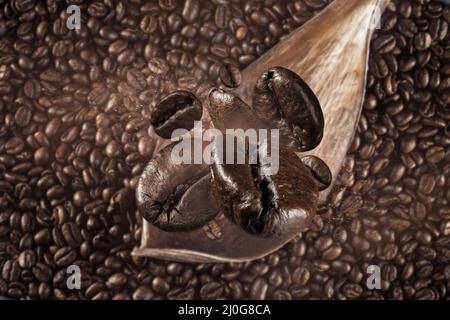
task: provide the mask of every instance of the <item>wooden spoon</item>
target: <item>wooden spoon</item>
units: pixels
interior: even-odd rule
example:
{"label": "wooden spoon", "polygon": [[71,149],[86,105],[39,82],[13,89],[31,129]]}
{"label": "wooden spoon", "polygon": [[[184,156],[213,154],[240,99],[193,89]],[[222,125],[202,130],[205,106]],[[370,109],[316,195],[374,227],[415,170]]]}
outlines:
{"label": "wooden spoon", "polygon": [[[338,175],[358,123],[365,93],[367,64],[371,37],[379,19],[389,0],[336,0],[321,13],[292,34],[243,71],[242,85],[235,90],[245,102],[251,103],[252,91],[257,78],[266,69],[276,66],[286,67],[297,73],[307,82],[317,95],[324,111],[325,121],[324,137],[320,146],[311,153],[321,158],[329,165],[334,177]],[[278,249],[294,238],[298,233],[286,235],[275,240],[257,238],[246,233],[221,215],[202,229],[190,232],[167,233],[156,228],[144,220],[141,247],[132,254],[169,260],[189,262],[217,262],[246,261],[260,258]],[[321,202],[326,200],[330,188],[320,194]]]}

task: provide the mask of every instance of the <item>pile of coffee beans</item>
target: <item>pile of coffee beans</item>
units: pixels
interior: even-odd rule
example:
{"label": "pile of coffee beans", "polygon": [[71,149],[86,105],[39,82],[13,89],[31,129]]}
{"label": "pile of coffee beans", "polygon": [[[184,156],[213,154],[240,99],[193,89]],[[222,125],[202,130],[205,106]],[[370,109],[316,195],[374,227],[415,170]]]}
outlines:
{"label": "pile of coffee beans", "polygon": [[[52,299],[215,299],[219,298],[330,299],[447,299],[450,288],[450,108],[450,42],[449,38],[450,6],[427,0],[395,0],[389,5],[371,45],[370,67],[363,113],[353,145],[328,205],[321,209],[310,229],[284,248],[258,261],[226,264],[184,264],[132,257],[131,252],[140,241],[141,219],[136,212],[134,191],[143,168],[153,156],[155,145],[150,116],[158,101],[177,89],[196,93],[219,79],[234,87],[239,81],[231,65],[242,69],[300,25],[322,10],[330,0],[246,0],[162,0],[72,1],[0,0],[0,294],[13,298]],[[66,8],[71,4],[79,5],[82,13],[81,30],[68,30]],[[70,290],[66,285],[67,267],[74,264],[82,268],[81,290]],[[368,265],[381,267],[381,290],[368,289],[366,282]]]}
{"label": "pile of coffee beans", "polygon": [[[205,163],[199,165],[191,151],[190,158],[183,161],[174,161],[173,155],[179,142],[172,143],[155,156],[149,163],[141,176],[136,193],[139,212],[148,222],[165,231],[188,231],[200,229],[222,212],[232,222],[254,236],[273,238],[279,236],[284,237],[301,232],[316,213],[319,199],[319,191],[329,187],[331,183],[331,173],[327,165],[318,157],[307,157],[303,163],[295,152],[311,151],[319,145],[323,137],[324,119],[319,101],[308,85],[295,73],[283,67],[274,67],[263,73],[254,88],[252,106],[248,105],[235,94],[214,88],[205,97],[211,123],[221,134],[222,143],[212,144],[212,148],[201,148],[198,154],[203,155],[209,150],[213,160],[210,167]],[[174,137],[177,129],[183,129],[185,140],[179,146],[189,143],[189,148],[195,152],[195,144],[204,144],[199,140],[195,142],[195,134],[188,131],[201,116],[201,104],[192,93],[179,91],[170,94],[157,104],[151,117],[158,120],[152,123],[157,134],[165,138]],[[239,133],[229,134],[229,130],[255,130],[260,129],[275,129],[282,134],[276,146],[278,154],[277,164],[273,163],[273,154],[269,155],[267,151],[272,149],[272,141],[254,141]]]}

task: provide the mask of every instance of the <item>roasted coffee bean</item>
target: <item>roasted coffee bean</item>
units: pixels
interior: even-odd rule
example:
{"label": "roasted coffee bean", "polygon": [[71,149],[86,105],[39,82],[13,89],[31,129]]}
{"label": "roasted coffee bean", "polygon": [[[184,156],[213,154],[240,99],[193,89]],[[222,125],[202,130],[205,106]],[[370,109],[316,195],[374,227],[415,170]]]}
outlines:
{"label": "roasted coffee bean", "polygon": [[360,297],[363,291],[363,290],[360,285],[352,283],[348,283],[350,284],[346,284],[343,288],[343,293],[345,296],[346,297],[351,299],[355,299]]}
{"label": "roasted coffee bean", "polygon": [[160,277],[155,277],[152,282],[152,289],[157,293],[163,294],[168,292],[170,288],[169,285],[165,279]]}
{"label": "roasted coffee bean", "polygon": [[186,231],[196,229],[201,227],[216,216],[219,210],[216,207],[210,191],[210,174],[207,166],[203,165],[176,163],[173,154],[176,144],[171,144],[162,151],[147,165],[140,179],[136,193],[138,206],[143,217],[156,226],[167,231]]}
{"label": "roasted coffee bean", "polygon": [[428,162],[433,163],[431,164],[436,164],[444,160],[445,156],[445,150],[443,147],[439,146],[435,146],[430,148],[426,151],[426,152],[425,156]]}
{"label": "roasted coffee bean", "polygon": [[250,295],[251,299],[258,300],[264,300],[266,297],[268,288],[268,284],[266,280],[260,277],[258,277],[254,282],[251,287],[250,290]]}
{"label": "roasted coffee bean", "polygon": [[164,10],[171,11],[175,9],[177,4],[175,0],[159,0],[158,2],[160,7]]}
{"label": "roasted coffee bean", "polygon": [[243,102],[240,98],[235,95],[231,94],[219,89],[212,89],[207,98],[207,103],[208,111],[214,126],[218,129],[225,133],[227,129],[242,129],[246,130],[250,128],[257,128],[264,124],[254,117],[249,106]]}
{"label": "roasted coffee bean", "polygon": [[5,146],[4,146],[6,153],[14,155],[16,155],[23,151],[24,147],[24,142],[21,138],[17,137],[14,137],[12,138],[6,142]]}
{"label": "roasted coffee bean", "polygon": [[30,108],[25,106],[21,106],[16,112],[15,114],[15,118],[14,119],[17,126],[22,127],[22,128],[27,126],[30,122],[32,117],[32,112]]}
{"label": "roasted coffee bean", "polygon": [[379,53],[384,54],[388,53],[393,50],[396,45],[396,41],[395,37],[391,34],[384,34],[375,39],[372,43],[373,50],[374,50]]}
{"label": "roasted coffee bean", "polygon": [[332,177],[331,171],[328,167],[322,160],[317,157],[313,156],[308,156],[300,158],[305,166],[309,169],[312,175],[317,182],[319,186],[319,191],[325,190],[331,185]]}
{"label": "roasted coffee bean", "polygon": [[134,292],[132,298],[133,296],[133,300],[150,300],[154,297],[154,293],[153,292],[149,287],[145,286],[139,286]]}
{"label": "roasted coffee bean", "polygon": [[423,51],[427,49],[431,46],[432,40],[432,39],[431,35],[427,32],[419,32],[414,38],[414,44],[415,48],[419,51]]}
{"label": "roasted coffee bean", "polygon": [[32,272],[35,278],[39,281],[44,282],[48,282],[51,278],[53,274],[52,269],[51,271],[50,267],[43,263],[39,262],[32,268]]}
{"label": "roasted coffee bean", "polygon": [[63,247],[56,252],[54,258],[56,265],[61,266],[67,266],[71,264],[77,258],[77,254],[72,248],[68,247]]}
{"label": "roasted coffee bean", "polygon": [[37,165],[43,165],[49,162],[50,158],[50,154],[48,148],[44,147],[40,147],[42,148],[37,149],[34,154],[34,163]]}
{"label": "roasted coffee bean", "polygon": [[431,194],[435,188],[436,184],[436,182],[435,177],[431,174],[426,174],[422,176],[419,181],[418,188],[423,194]]}
{"label": "roasted coffee bean", "polygon": [[157,18],[149,15],[146,15],[141,19],[140,26],[141,31],[148,34],[152,34],[153,33],[157,30],[158,26],[158,22]]}
{"label": "roasted coffee bean", "polygon": [[109,96],[109,93],[107,89],[103,85],[99,84],[95,84],[93,88],[89,93],[87,98],[88,98],[89,103],[93,104],[94,105],[101,105],[107,101]]}
{"label": "roasted coffee bean", "polygon": [[228,64],[221,67],[219,73],[220,79],[224,85],[230,88],[235,88],[239,86],[242,80],[241,74],[239,68],[234,65]]}
{"label": "roasted coffee bean", "polygon": [[151,122],[155,129],[155,132],[163,138],[170,139],[175,130],[180,129],[191,130],[194,126],[194,122],[200,120],[203,112],[201,102],[191,93],[184,91],[179,91],[172,93],[161,100],[153,111],[151,117]]}
{"label": "roasted coffee bean", "polygon": [[199,0],[188,0],[186,1],[185,1],[183,9],[182,14],[183,19],[188,23],[192,23],[198,18],[200,11],[201,6]]}
{"label": "roasted coffee bean", "polygon": [[417,142],[416,137],[413,135],[405,135],[405,136],[401,138],[400,146],[403,153],[408,153],[412,152],[416,148]]}
{"label": "roasted coffee bean", "polygon": [[299,151],[308,151],[314,149],[321,141],[323,136],[324,120],[320,104],[312,90],[309,87],[299,76],[289,70],[282,68],[276,68],[267,70],[258,80],[254,91],[252,108],[258,117],[280,130],[281,138],[281,144],[285,144],[299,149]]}
{"label": "roasted coffee bean", "polygon": [[147,84],[144,74],[138,70],[134,69],[132,69],[128,71],[126,76],[127,78],[128,83],[133,87],[139,90],[142,90],[146,88]]}
{"label": "roasted coffee bean", "polygon": [[82,238],[81,232],[79,228],[76,224],[71,222],[66,222],[68,223],[63,224],[61,229],[62,233],[63,236],[67,244],[74,247],[80,245],[83,239]]}
{"label": "roasted coffee bean", "polygon": [[127,276],[125,274],[121,273],[116,273],[109,277],[106,283],[107,286],[111,288],[119,288],[126,284],[127,280]]}
{"label": "roasted coffee bean", "polygon": [[21,271],[21,267],[17,261],[10,260],[6,260],[3,265],[1,272],[1,275],[4,280],[11,282],[15,282],[19,280],[20,275]]}
{"label": "roasted coffee bean", "polygon": [[21,252],[21,254],[19,256],[18,262],[21,267],[25,269],[29,269],[33,267],[35,265],[36,261],[36,255],[34,251],[30,250],[28,250]]}
{"label": "roasted coffee bean", "polygon": [[217,282],[211,282],[202,286],[200,290],[200,296],[202,299],[209,300],[216,300],[222,296],[224,288],[222,284]]}
{"label": "roasted coffee bean", "polygon": [[[248,233],[264,237],[275,237],[290,234],[294,229],[298,231],[304,228],[306,220],[312,217],[316,209],[318,196],[318,187],[306,168],[299,160],[295,153],[288,149],[280,149],[279,160],[283,164],[275,175],[271,175],[265,159],[260,155],[256,164],[252,164],[248,161],[244,164],[222,164],[218,157],[218,153],[214,153],[214,163],[211,167],[214,197],[227,218],[244,229]],[[280,197],[281,193],[285,196]]]}
{"label": "roasted coffee bean", "polygon": [[303,267],[299,267],[295,269],[292,275],[292,281],[297,284],[302,285],[302,286],[307,284],[309,282],[310,278],[310,272],[307,268]]}
{"label": "roasted coffee bean", "polygon": [[229,22],[230,16],[230,11],[228,7],[220,5],[221,6],[218,6],[215,12],[215,23],[219,28],[223,29],[227,28]]}

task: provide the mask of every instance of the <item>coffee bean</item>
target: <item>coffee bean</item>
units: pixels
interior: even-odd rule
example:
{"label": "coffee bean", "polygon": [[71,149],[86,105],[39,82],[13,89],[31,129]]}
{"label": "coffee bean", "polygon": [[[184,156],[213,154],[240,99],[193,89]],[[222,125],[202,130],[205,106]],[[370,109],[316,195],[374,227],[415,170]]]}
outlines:
{"label": "coffee bean", "polygon": [[54,258],[56,265],[61,266],[67,266],[71,264],[77,258],[77,254],[76,253],[72,248],[68,247],[63,247],[56,252]]}
{"label": "coffee bean", "polygon": [[419,32],[414,38],[414,45],[417,50],[422,51],[426,50],[427,49],[431,46],[432,42],[432,40],[431,35],[427,32]]}
{"label": "coffee bean", "polygon": [[310,272],[307,268],[303,267],[300,267],[295,269],[292,275],[292,280],[293,282],[302,286],[306,285],[309,282],[310,278]]}
{"label": "coffee bean", "polygon": [[343,293],[345,296],[346,297],[352,299],[356,299],[360,297],[362,293],[363,289],[358,284],[350,283],[348,284],[346,284],[343,288]]}
{"label": "coffee bean", "polygon": [[384,34],[373,41],[372,45],[374,50],[379,53],[384,54],[388,53],[393,50],[396,45],[396,40],[394,36],[390,34]]}
{"label": "coffee bean", "polygon": [[146,15],[141,19],[140,26],[141,31],[148,34],[152,34],[153,33],[157,30],[158,26],[158,22],[157,18],[149,15]]}
{"label": "coffee bean", "polygon": [[140,286],[134,291],[133,296],[133,300],[150,300],[154,297],[154,293],[153,292],[149,287],[145,286]]}
{"label": "coffee bean", "polygon": [[64,223],[61,229],[63,236],[67,244],[74,247],[80,245],[83,239],[82,238],[81,232],[79,228],[76,224],[71,222]]}
{"label": "coffee bean", "polygon": [[35,265],[36,261],[36,256],[33,250],[27,250],[22,252],[21,252],[20,256],[19,254],[18,262],[20,266],[21,267],[25,269],[29,269],[33,267]]}
{"label": "coffee bean", "polygon": [[286,291],[280,290],[279,290],[273,293],[273,299],[276,300],[292,300],[292,297],[290,293]]}
{"label": "coffee bean", "polygon": [[49,229],[44,228],[44,229],[39,230],[34,236],[34,241],[39,245],[47,245],[51,240],[51,235]]}
{"label": "coffee bean", "polygon": [[5,147],[5,149],[6,153],[14,155],[16,155],[23,151],[24,147],[24,142],[21,138],[17,137],[14,137],[12,138],[6,142]]}
{"label": "coffee bean", "polygon": [[[280,149],[280,162],[285,163],[275,175],[269,175],[261,169],[261,166],[253,166],[249,164],[239,165],[222,164],[215,153],[215,160],[212,167],[213,193],[216,200],[226,217],[249,233],[263,237],[277,237],[290,232],[304,228],[304,219],[292,214],[299,210],[304,211],[309,217],[313,215],[318,188],[306,168],[298,162],[298,158],[291,150]],[[277,194],[284,194],[283,199],[273,196]],[[278,218],[283,215],[283,220]]]}
{"label": "coffee bean", "polygon": [[241,82],[242,79],[240,71],[237,66],[228,64],[221,67],[219,72],[220,78],[223,84],[228,87],[231,88],[235,88],[239,86]]}
{"label": "coffee bean", "polygon": [[41,92],[41,86],[38,80],[34,79],[29,79],[31,80],[27,80],[24,84],[24,95],[31,99],[35,99],[39,97]]}
{"label": "coffee bean", "polygon": [[159,6],[164,10],[171,11],[175,9],[176,7],[176,1],[174,0],[159,0]]}
{"label": "coffee bean", "polygon": [[169,291],[170,288],[168,283],[163,278],[159,277],[155,277],[152,282],[152,288],[156,293],[160,293],[163,294]]}
{"label": "coffee bean", "polygon": [[227,129],[233,128],[246,130],[250,128],[254,129],[265,124],[256,120],[255,120],[249,106],[244,103],[240,98],[234,95],[218,89],[212,89],[207,98],[207,103],[208,111],[214,126],[218,129],[225,133]]}
{"label": "coffee bean", "polygon": [[331,171],[325,163],[320,159],[314,156],[308,156],[300,158],[305,166],[309,169],[312,175],[318,183],[319,187],[319,191],[325,190],[327,188],[331,185],[332,177]]}
{"label": "coffee bean", "polygon": [[100,105],[106,102],[109,96],[109,93],[107,89],[103,86],[97,83],[89,93],[88,98],[87,96],[89,103],[90,103],[94,105]]}
{"label": "coffee bean", "polygon": [[20,276],[21,270],[19,263],[16,261],[10,260],[6,260],[2,267],[1,274],[2,278],[6,280],[6,281],[13,282],[18,281]]}
{"label": "coffee bean", "polygon": [[28,126],[29,122],[30,123],[32,116],[32,112],[30,108],[25,106],[22,106],[16,111],[14,120],[15,120],[16,125],[23,128],[24,127]]}
{"label": "coffee bean", "polygon": [[143,136],[145,137],[141,137],[138,142],[138,151],[141,156],[146,157],[152,155],[154,151],[155,147],[155,142],[149,137]]}
{"label": "coffee bean", "polygon": [[291,294],[293,298],[299,299],[303,298],[309,294],[311,290],[309,287],[305,286],[300,286],[295,284],[291,286],[290,291]]}
{"label": "coffee bean", "polygon": [[416,147],[417,143],[416,139],[414,135],[407,135],[403,137],[402,136],[400,144],[401,152],[405,153],[409,153],[413,151]]}
{"label": "coffee bean", "polygon": [[142,90],[146,88],[147,84],[144,74],[138,70],[134,69],[130,69],[127,73],[127,80],[130,85],[135,88],[139,90]]}
{"label": "coffee bean", "polygon": [[215,12],[215,23],[219,28],[223,29],[227,28],[230,17],[230,11],[228,7],[224,6],[218,6]]}
{"label": "coffee bean", "polygon": [[138,206],[144,218],[158,227],[166,231],[189,230],[200,228],[216,216],[219,210],[215,205],[210,188],[210,177],[207,165],[183,164],[176,164],[172,155],[172,151],[176,144],[172,144],[167,147],[156,156],[147,166],[139,181],[137,192],[137,198]]}
{"label": "coffee bean", "polygon": [[426,152],[425,156],[428,162],[429,162],[432,164],[436,164],[444,160],[445,156],[445,150],[443,147],[439,146],[435,146],[430,148],[426,151]]}
{"label": "coffee bean", "polygon": [[322,258],[327,261],[331,261],[336,259],[340,256],[342,252],[342,248],[340,246],[336,245],[329,248],[323,252]]}
{"label": "coffee bean", "polygon": [[118,39],[110,44],[108,48],[108,50],[109,54],[114,55],[118,55],[126,50],[128,46],[128,42],[127,41],[122,39]]}
{"label": "coffee bean", "polygon": [[389,180],[391,183],[395,183],[401,181],[402,178],[404,177],[406,170],[405,166],[402,164],[400,163],[393,166],[389,175]]}
{"label": "coffee bean", "polygon": [[200,296],[202,299],[211,300],[216,300],[222,296],[223,292],[224,289],[222,284],[217,282],[211,282],[202,286],[200,290]]}
{"label": "coffee bean", "polygon": [[148,63],[148,67],[152,73],[162,76],[168,73],[170,69],[169,65],[168,64],[165,59],[159,58],[152,58]]}
{"label": "coffee bean", "polygon": [[127,280],[127,278],[125,274],[121,273],[116,273],[109,277],[106,283],[107,286],[113,288],[117,288],[122,286],[126,284]]}
{"label": "coffee bean", "polygon": [[182,14],[183,19],[188,23],[193,23],[197,18],[199,16],[200,10],[201,4],[200,6],[200,1],[196,0],[189,0],[185,1],[183,9]]}
{"label": "coffee bean", "polygon": [[414,220],[421,221],[425,218],[427,214],[427,210],[425,205],[423,203],[419,202],[414,202],[410,205],[409,212],[410,215]]}
{"label": "coffee bean", "polygon": [[48,282],[51,278],[53,273],[51,269],[46,265],[43,263],[38,262],[32,269],[32,272],[35,278],[40,281],[43,282]]}
{"label": "coffee bean", "polygon": [[37,149],[34,154],[34,161],[36,165],[43,165],[49,162],[50,158],[50,154],[48,149],[46,147],[42,147],[42,148]]}
{"label": "coffee bean", "polygon": [[435,188],[436,183],[435,178],[432,174],[425,174],[420,178],[418,188],[422,193],[427,194],[431,194]]}
{"label": "coffee bean", "polygon": [[[321,141],[323,134],[324,123],[323,116],[320,105],[315,95],[306,83],[297,75],[289,70],[281,68],[275,68],[267,71],[258,79],[254,92],[252,108],[258,117],[280,129],[281,143],[298,148],[301,151],[307,151],[315,148]],[[285,94],[288,90],[291,94]]]}
{"label": "coffee bean", "polygon": [[90,4],[88,8],[88,12],[91,16],[98,17],[102,17],[106,15],[107,13],[107,8],[105,4],[101,2],[94,2]]}
{"label": "coffee bean", "polygon": [[264,300],[266,297],[268,288],[268,284],[267,283],[263,278],[259,277],[253,283],[250,290],[250,295],[251,299],[258,300]]}
{"label": "coffee bean", "polygon": [[160,101],[151,116],[151,122],[154,127],[157,134],[164,138],[169,139],[171,138],[174,131],[178,129],[182,129],[191,130],[194,126],[194,121],[199,121],[202,115],[202,105],[198,99],[191,93],[183,91],[177,91],[167,96]]}

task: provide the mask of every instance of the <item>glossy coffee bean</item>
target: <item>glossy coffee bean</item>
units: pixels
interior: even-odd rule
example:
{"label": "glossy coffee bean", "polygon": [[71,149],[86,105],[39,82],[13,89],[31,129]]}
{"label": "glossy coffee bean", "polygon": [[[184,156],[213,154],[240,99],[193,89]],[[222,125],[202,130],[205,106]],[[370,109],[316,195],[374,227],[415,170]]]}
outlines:
{"label": "glossy coffee bean", "polygon": [[242,78],[239,68],[234,65],[228,64],[221,67],[219,73],[220,79],[222,83],[226,86],[230,88],[235,88],[239,86],[241,84]]}
{"label": "glossy coffee bean", "polygon": [[256,118],[248,105],[237,96],[235,95],[219,89],[212,89],[207,98],[207,108],[214,127],[224,132],[228,129],[244,129],[244,130],[261,127],[264,127],[263,123]]}
{"label": "glossy coffee bean", "polygon": [[252,108],[257,116],[276,128],[280,130],[281,139],[281,143],[296,148],[300,151],[308,151],[313,149],[318,146],[322,139],[324,126],[324,120],[320,104],[314,93],[310,88],[298,75],[287,69],[279,67],[267,70],[257,81],[254,92]]}
{"label": "glossy coffee bean", "polygon": [[318,184],[320,191],[327,189],[331,185],[332,179],[332,175],[330,170],[323,160],[317,157],[313,156],[306,156],[301,158],[301,160],[306,167],[308,168]]}
{"label": "glossy coffee bean", "polygon": [[200,120],[202,116],[202,104],[192,93],[184,91],[176,91],[166,96],[160,101],[152,112],[150,121],[154,127],[157,134],[166,139],[170,139],[174,130],[181,129],[191,130],[194,126],[194,122]]}
{"label": "glossy coffee bean", "polygon": [[194,230],[201,227],[216,216],[219,211],[211,194],[210,177],[208,166],[201,164],[177,164],[172,154],[176,148],[176,143],[167,147],[163,150],[148,164],[140,178],[136,193],[138,208],[145,219],[160,229],[167,231],[185,231]]}
{"label": "glossy coffee bean", "polygon": [[220,208],[227,218],[244,229],[248,233],[262,237],[277,237],[293,230],[301,231],[307,222],[315,214],[318,200],[318,190],[317,185],[306,168],[295,153],[289,149],[281,148],[279,158],[280,167],[278,172],[273,175],[269,172],[266,161],[260,153],[257,164],[248,163],[244,164],[221,164],[215,153],[214,155],[216,163],[211,166],[213,193]]}

